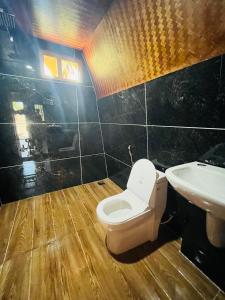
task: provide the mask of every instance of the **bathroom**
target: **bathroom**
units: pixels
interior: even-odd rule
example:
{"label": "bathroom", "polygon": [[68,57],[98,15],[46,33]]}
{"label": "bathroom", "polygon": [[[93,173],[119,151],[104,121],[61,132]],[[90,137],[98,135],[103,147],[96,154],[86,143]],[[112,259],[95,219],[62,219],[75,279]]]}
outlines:
{"label": "bathroom", "polygon": [[216,300],[225,299],[225,111],[225,1],[159,0],[0,0],[0,252],[0,299],[212,299]]}

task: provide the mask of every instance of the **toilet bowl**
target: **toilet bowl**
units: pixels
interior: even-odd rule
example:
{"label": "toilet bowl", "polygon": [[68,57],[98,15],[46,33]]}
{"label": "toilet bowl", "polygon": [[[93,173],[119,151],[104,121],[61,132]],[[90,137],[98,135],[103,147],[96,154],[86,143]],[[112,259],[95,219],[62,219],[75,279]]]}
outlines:
{"label": "toilet bowl", "polygon": [[168,183],[164,173],[156,170],[152,162],[146,159],[141,159],[134,164],[131,171],[127,184],[127,189],[121,193],[105,199],[99,203],[96,210],[98,219],[107,229],[106,241],[108,249],[115,254],[119,254],[131,249],[147,241],[153,241],[157,239],[160,222],[166,206],[167,194],[167,187]]}

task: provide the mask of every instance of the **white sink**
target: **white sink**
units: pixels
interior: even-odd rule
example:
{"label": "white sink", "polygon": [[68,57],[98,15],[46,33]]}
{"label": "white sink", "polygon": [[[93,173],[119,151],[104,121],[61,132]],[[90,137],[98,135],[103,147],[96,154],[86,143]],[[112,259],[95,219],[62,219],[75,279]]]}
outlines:
{"label": "white sink", "polygon": [[198,162],[192,162],[190,163],[184,164],[173,167],[166,170],[166,176],[168,180],[173,187],[178,192],[190,202],[201,208],[207,212],[207,221],[206,219],[207,234],[208,238],[213,245],[217,247],[225,247],[225,169],[213,166]]}

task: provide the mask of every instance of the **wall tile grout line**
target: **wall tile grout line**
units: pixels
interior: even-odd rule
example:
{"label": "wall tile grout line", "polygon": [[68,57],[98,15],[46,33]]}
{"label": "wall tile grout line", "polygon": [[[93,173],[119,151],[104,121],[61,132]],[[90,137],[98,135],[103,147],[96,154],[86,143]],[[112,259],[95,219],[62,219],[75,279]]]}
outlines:
{"label": "wall tile grout line", "polygon": [[87,67],[88,73],[92,83],[94,92],[95,94],[96,102],[96,106],[97,110],[98,118],[100,129],[102,144],[104,155],[105,166],[107,178],[108,178],[108,168],[106,158],[104,143],[104,140],[102,130],[102,124],[100,118],[99,110],[97,101],[97,97],[94,84],[90,71],[88,67],[88,66],[85,55],[84,56],[82,52],[82,56],[85,63]]}
{"label": "wall tile grout line", "polygon": [[107,152],[106,155],[110,157],[115,160],[116,160],[125,165],[131,168],[132,166],[128,164],[113,156],[108,154]]}
{"label": "wall tile grout line", "polygon": [[41,81],[51,82],[63,84],[67,85],[76,86],[77,86],[92,88],[92,86],[90,85],[86,85],[78,83],[67,81],[51,79],[34,77],[25,76],[13,74],[3,73],[0,72],[0,76],[4,76],[16,78],[20,78],[32,80]]}
{"label": "wall tile grout line", "polygon": [[[73,124],[77,125],[79,123],[77,122],[47,122],[43,123],[42,121],[42,123],[34,122],[17,122],[19,123],[11,122],[0,122],[0,125],[25,125],[23,124],[32,125],[75,125]],[[97,122],[78,122],[81,124],[100,124]]]}
{"label": "wall tile grout line", "polygon": [[[65,158],[53,159],[41,161],[36,162],[36,164],[40,164],[48,162],[62,161],[63,160],[77,159],[81,157],[82,158],[93,156],[104,155],[103,151],[102,153],[97,153],[86,155],[81,156],[77,156]],[[1,167],[0,166],[0,170],[5,169],[13,168],[18,167],[23,167],[23,164],[19,164],[21,165],[13,165]]]}
{"label": "wall tile grout line", "polygon": [[218,128],[202,127],[181,126],[164,125],[155,125],[151,124],[153,125],[147,125],[148,127],[152,127],[167,128],[173,128],[188,129],[204,130],[212,130],[225,131],[225,128]]}
{"label": "wall tile grout line", "polygon": [[[125,126],[130,126],[149,127],[169,128],[194,129],[199,130],[212,130],[225,131],[225,128],[221,128],[217,127],[213,128],[214,127],[206,127],[188,126],[168,125],[148,124],[140,124],[132,123],[134,124],[126,123],[119,123],[93,122],[79,122],[79,124],[97,124],[106,125]],[[71,122],[65,123],[65,122],[39,123],[29,122],[28,125],[69,125],[78,124],[78,122]],[[0,122],[0,125],[22,125],[25,123],[21,122],[17,123],[18,124],[11,122]]]}
{"label": "wall tile grout line", "polygon": [[144,98],[145,96],[145,117],[146,121],[145,119],[146,131],[146,148],[147,154],[146,152],[147,158],[148,159],[149,159],[149,155],[148,140],[148,125],[147,127],[148,117],[147,104],[147,100],[146,87],[146,83],[144,83],[144,88],[145,94]]}
{"label": "wall tile grout line", "polygon": [[81,154],[82,156],[81,149],[81,138],[80,131],[79,116],[79,110],[78,97],[78,93],[76,88],[75,93],[76,94],[75,97],[77,107],[77,111],[78,127],[78,131],[79,147],[79,151],[80,167],[80,174],[81,184],[83,184],[83,180],[82,167],[82,163]]}

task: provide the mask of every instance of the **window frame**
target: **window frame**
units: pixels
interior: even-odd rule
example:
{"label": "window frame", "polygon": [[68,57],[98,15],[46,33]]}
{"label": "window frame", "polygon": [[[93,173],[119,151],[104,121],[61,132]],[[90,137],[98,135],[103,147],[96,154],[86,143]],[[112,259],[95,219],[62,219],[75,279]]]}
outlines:
{"label": "window frame", "polygon": [[[48,51],[42,51],[44,50],[40,51],[41,72],[41,76],[46,79],[61,81],[67,82],[75,84],[78,84],[82,82],[82,71],[81,73],[82,67],[81,61],[78,59],[70,58],[72,57],[56,54],[55,53]],[[78,66],[79,75],[79,79],[78,81],[70,79],[67,79],[63,78],[62,65],[61,61],[64,60],[70,61],[77,64]],[[56,58],[57,62],[58,72],[58,77],[51,77],[46,75],[44,69],[44,55],[51,56],[55,58]]]}

